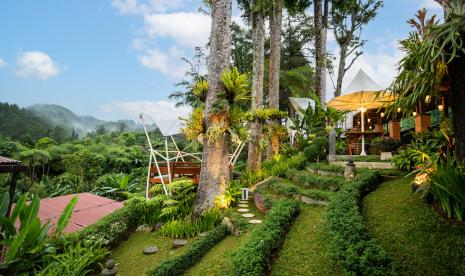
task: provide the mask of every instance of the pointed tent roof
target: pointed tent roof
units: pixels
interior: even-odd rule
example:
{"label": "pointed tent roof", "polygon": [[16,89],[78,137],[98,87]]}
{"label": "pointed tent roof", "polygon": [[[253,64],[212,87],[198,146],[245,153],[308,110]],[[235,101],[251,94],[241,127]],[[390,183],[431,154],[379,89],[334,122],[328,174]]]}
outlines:
{"label": "pointed tent roof", "polygon": [[390,94],[385,94],[377,97],[376,92],[383,90],[375,81],[373,81],[361,68],[350,84],[345,90],[343,94],[330,100],[327,104],[327,106],[339,110],[351,111],[356,110],[363,106],[365,108],[369,109],[373,109],[378,108],[393,100]]}
{"label": "pointed tent roof", "polygon": [[367,75],[363,69],[360,69],[352,81],[346,89],[345,89],[343,94],[348,94],[356,92],[370,92],[381,91],[382,89],[374,80]]}

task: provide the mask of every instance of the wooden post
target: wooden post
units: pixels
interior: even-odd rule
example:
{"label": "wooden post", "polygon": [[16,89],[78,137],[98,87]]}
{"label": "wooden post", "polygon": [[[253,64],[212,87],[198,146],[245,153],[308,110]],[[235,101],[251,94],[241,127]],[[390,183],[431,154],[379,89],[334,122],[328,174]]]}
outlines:
{"label": "wooden post", "polygon": [[9,217],[11,212],[11,209],[13,204],[15,192],[16,187],[16,183],[19,177],[19,173],[17,172],[13,172],[11,178],[11,180],[9,190],[9,203],[6,216]]}

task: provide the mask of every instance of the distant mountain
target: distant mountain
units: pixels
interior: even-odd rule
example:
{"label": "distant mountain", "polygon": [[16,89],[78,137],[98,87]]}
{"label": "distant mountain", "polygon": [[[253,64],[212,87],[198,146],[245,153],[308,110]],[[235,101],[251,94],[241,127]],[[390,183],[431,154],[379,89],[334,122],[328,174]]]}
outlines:
{"label": "distant mountain", "polygon": [[[60,105],[44,104],[39,104],[26,108],[36,116],[47,122],[54,127],[61,127],[73,130],[80,137],[84,137],[88,132],[93,132],[102,127],[107,131],[143,131],[142,125],[130,120],[107,121],[101,120],[91,116],[80,116],[68,109]],[[151,130],[159,128],[155,125],[151,125],[147,127]]]}

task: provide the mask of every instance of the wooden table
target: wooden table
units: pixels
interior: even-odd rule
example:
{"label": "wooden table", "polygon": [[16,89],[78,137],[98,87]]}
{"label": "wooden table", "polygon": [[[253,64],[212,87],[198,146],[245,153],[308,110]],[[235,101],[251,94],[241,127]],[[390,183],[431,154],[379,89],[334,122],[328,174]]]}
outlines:
{"label": "wooden table", "polygon": [[352,145],[353,143],[357,143],[358,141],[362,136],[363,135],[367,138],[379,137],[383,136],[384,132],[366,131],[365,132],[359,131],[351,131],[345,133],[349,155],[352,155]]}

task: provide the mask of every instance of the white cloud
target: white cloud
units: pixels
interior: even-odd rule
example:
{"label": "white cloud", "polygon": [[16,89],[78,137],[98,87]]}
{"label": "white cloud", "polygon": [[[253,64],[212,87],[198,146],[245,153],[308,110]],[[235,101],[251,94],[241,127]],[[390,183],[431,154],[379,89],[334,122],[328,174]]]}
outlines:
{"label": "white cloud", "polygon": [[45,80],[46,79],[58,75],[60,72],[58,65],[54,62],[50,56],[45,53],[37,51],[33,51],[29,52],[25,52],[20,55],[18,59],[18,68],[17,73],[20,77],[27,78],[36,78]]}
{"label": "white cloud", "polygon": [[0,68],[3,67],[4,67],[8,64],[1,58],[0,59]]}
{"label": "white cloud", "polygon": [[164,100],[158,101],[120,101],[112,102],[103,106],[102,109],[105,112],[112,112],[131,117],[133,119],[138,118],[141,113],[149,115],[149,117],[146,123],[150,124],[152,119],[154,121],[163,133],[167,135],[172,134],[179,133],[181,128],[181,122],[178,117],[187,117],[191,110],[190,107],[175,107],[175,103]]}
{"label": "white cloud", "polygon": [[149,37],[154,38],[170,38],[175,40],[176,44],[187,47],[204,46],[207,42],[209,37],[211,24],[211,18],[208,16],[198,12],[174,12],[176,13],[158,14],[148,14],[144,16],[145,25],[145,29]]}
{"label": "white cloud", "polygon": [[183,6],[183,0],[152,0],[148,1],[128,0],[112,0],[112,6],[116,8],[121,14],[146,14],[154,12],[159,12],[163,13],[169,10],[179,8]]}
{"label": "white cloud", "polygon": [[442,11],[442,8],[440,4],[433,0],[424,0],[422,4],[421,3],[421,8],[434,9],[441,9]]}
{"label": "white cloud", "polygon": [[173,46],[165,53],[161,51],[156,48],[147,49],[146,52],[138,57],[139,62],[145,67],[151,70],[158,71],[166,75],[177,78],[181,78],[187,70],[187,65],[182,63],[181,59],[183,56],[183,51],[179,49],[175,46]]}

